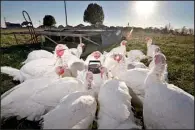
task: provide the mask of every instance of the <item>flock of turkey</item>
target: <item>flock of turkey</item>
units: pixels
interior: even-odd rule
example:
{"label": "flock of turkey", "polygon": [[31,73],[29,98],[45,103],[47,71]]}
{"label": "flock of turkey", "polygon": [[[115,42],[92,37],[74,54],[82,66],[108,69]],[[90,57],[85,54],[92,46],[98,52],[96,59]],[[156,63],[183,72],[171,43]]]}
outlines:
{"label": "flock of turkey", "polygon": [[[142,129],[142,126],[135,121],[137,120],[132,110],[132,101],[137,102],[143,106],[143,115],[144,125],[146,129],[194,129],[194,97],[181,89],[173,85],[168,83],[168,76],[166,58],[164,54],[160,51],[160,47],[153,44],[151,38],[146,38],[147,50],[147,56],[141,50],[132,50],[126,53],[126,47],[127,41],[123,40],[118,47],[114,48],[109,52],[102,53],[98,51],[93,52],[84,60],[80,58],[84,45],[83,43],[78,44],[78,47],[69,49],[66,45],[59,44],[55,47],[54,54],[44,50],[36,50],[29,53],[27,59],[22,63],[23,65],[19,70],[11,67],[5,66],[1,66],[1,72],[12,76],[14,80],[19,80],[20,84],[5,92],[1,97],[1,119],[5,121],[12,117],[17,117],[17,120],[25,119],[31,121],[40,121],[41,129],[87,129],[92,124],[94,120],[97,121],[97,129]],[[149,57],[152,61],[148,67],[140,61]],[[89,65],[96,66],[93,71],[89,71]],[[130,37],[133,34],[131,30]],[[95,64],[96,62],[101,64]]]}

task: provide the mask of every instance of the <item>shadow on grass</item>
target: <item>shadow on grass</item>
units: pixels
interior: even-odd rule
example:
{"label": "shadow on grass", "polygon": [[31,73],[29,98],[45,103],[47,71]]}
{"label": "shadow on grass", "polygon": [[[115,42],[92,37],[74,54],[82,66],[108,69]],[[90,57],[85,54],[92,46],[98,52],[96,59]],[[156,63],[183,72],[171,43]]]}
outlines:
{"label": "shadow on grass", "polygon": [[2,119],[1,128],[4,129],[41,129],[41,124],[40,122],[42,121],[31,121],[24,119],[26,118],[19,120],[18,121],[16,117],[10,117],[9,119],[3,120]]}
{"label": "shadow on grass", "polygon": [[1,53],[8,53],[19,52],[23,51],[24,54],[25,52],[28,53],[30,51],[37,49],[41,49],[41,44],[39,43],[35,44],[22,44],[14,45],[7,47],[1,47],[0,50],[1,48]]}

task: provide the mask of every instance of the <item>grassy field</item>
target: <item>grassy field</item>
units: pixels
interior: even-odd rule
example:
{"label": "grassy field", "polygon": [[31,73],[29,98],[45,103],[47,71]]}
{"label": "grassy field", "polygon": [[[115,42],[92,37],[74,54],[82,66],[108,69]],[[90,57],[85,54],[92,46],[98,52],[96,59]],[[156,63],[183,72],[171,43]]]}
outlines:
{"label": "grassy field", "polygon": [[[127,51],[131,50],[132,49],[139,49],[146,53],[146,44],[144,40],[146,36],[152,37],[155,44],[159,45],[163,53],[166,55],[168,64],[169,82],[181,88],[191,94],[194,95],[194,37],[192,36],[178,36],[162,34],[147,33],[141,32],[134,32],[133,34],[133,38],[130,42],[129,40],[127,47]],[[15,42],[14,36],[6,35],[1,35],[1,66],[11,66],[19,69],[21,66],[21,62],[25,60],[29,52],[30,52],[35,49],[40,49],[40,44],[31,44],[25,42],[30,39],[29,35],[23,35],[17,36],[19,43],[17,46]],[[6,75],[2,74],[1,74],[1,94],[16,85],[12,82],[12,78]],[[108,51],[112,48],[116,46],[118,46],[118,44],[116,44],[106,49]],[[43,49],[45,49],[44,46]]]}
{"label": "grassy field", "polygon": [[[1,47],[8,47],[13,45],[17,45],[14,35],[1,35]],[[28,42],[31,38],[30,35],[26,34],[19,34],[15,36],[17,37],[16,38],[18,42],[18,44],[30,44],[30,42],[27,43],[27,40]],[[7,33],[18,32],[22,32],[20,31],[24,32],[28,32],[28,29],[24,28],[25,29],[5,29],[1,30],[1,33]],[[41,29],[36,29],[36,31],[41,31]]]}

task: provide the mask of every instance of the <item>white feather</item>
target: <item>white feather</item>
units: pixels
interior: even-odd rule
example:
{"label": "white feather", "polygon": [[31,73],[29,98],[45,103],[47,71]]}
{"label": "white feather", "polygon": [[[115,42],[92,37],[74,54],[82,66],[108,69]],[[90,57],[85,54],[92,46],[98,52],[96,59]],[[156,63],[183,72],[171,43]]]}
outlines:
{"label": "white feather", "polygon": [[29,80],[24,82],[25,83],[20,84],[20,87],[13,91],[1,100],[2,103],[1,116],[7,118],[11,116],[16,116],[20,119],[21,118],[25,118],[25,117],[29,120],[39,120],[40,118],[44,113],[49,111],[55,107],[60,101],[63,97],[73,92],[78,91],[84,91],[86,90],[82,83],[78,80],[74,78],[69,77],[65,77],[65,78],[54,80],[47,78],[43,79],[43,78]]}
{"label": "white feather", "polygon": [[159,53],[155,55],[155,61],[157,61],[152,69],[148,74],[148,75],[144,83],[145,91],[145,96],[144,100],[143,109],[144,124],[145,124],[147,129],[194,129],[194,97],[183,90],[177,87],[172,84],[165,83],[163,79],[162,81],[163,73],[165,71],[166,65],[166,60],[165,56],[161,53]]}
{"label": "white feather", "polygon": [[125,83],[115,79],[111,80],[109,80],[103,84],[100,90],[99,94],[98,99],[100,106],[100,108],[98,114],[98,123],[99,129],[116,129],[117,127],[121,128],[119,127],[125,128],[121,126],[123,124],[125,124],[126,120],[130,120],[129,121],[128,123],[132,125],[126,125],[125,129],[129,129],[136,126],[134,120],[134,116],[132,111],[131,110],[131,96],[129,95],[128,88]]}
{"label": "white feather", "polygon": [[128,62],[132,62],[139,61],[137,62],[141,61],[141,60],[146,58],[146,55],[140,50],[129,50],[131,51],[127,52],[127,60]]}
{"label": "white feather", "polygon": [[14,80],[18,80],[22,81],[23,79],[20,73],[20,69],[19,71],[18,69],[7,66],[2,66],[1,69],[1,73],[8,74],[8,75],[13,77]]}
{"label": "white feather", "polygon": [[43,123],[43,129],[88,129],[90,124],[92,124],[94,117],[95,119],[95,114],[97,106],[97,105],[96,101],[94,97],[90,96],[90,94],[86,92],[76,92],[66,96],[62,99],[60,104],[55,108],[51,111],[45,115],[43,117],[44,122]]}
{"label": "white feather", "polygon": [[79,59],[82,53],[83,53],[83,49],[81,45],[82,44],[78,44],[77,48],[71,48],[69,49],[70,53],[78,57]]}
{"label": "white feather", "polygon": [[41,58],[54,58],[54,54],[52,54],[52,53],[45,50],[35,50],[31,52],[30,52],[27,57],[27,59],[23,62],[21,63],[24,64],[25,64],[33,60],[35,60]]}

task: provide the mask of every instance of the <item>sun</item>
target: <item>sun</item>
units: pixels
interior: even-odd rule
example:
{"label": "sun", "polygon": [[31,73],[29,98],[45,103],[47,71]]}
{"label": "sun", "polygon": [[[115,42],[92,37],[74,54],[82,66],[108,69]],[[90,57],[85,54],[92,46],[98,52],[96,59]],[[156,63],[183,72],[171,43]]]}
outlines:
{"label": "sun", "polygon": [[140,15],[148,16],[149,15],[153,13],[154,12],[154,8],[156,4],[156,2],[154,1],[137,1],[136,4],[136,12]]}

